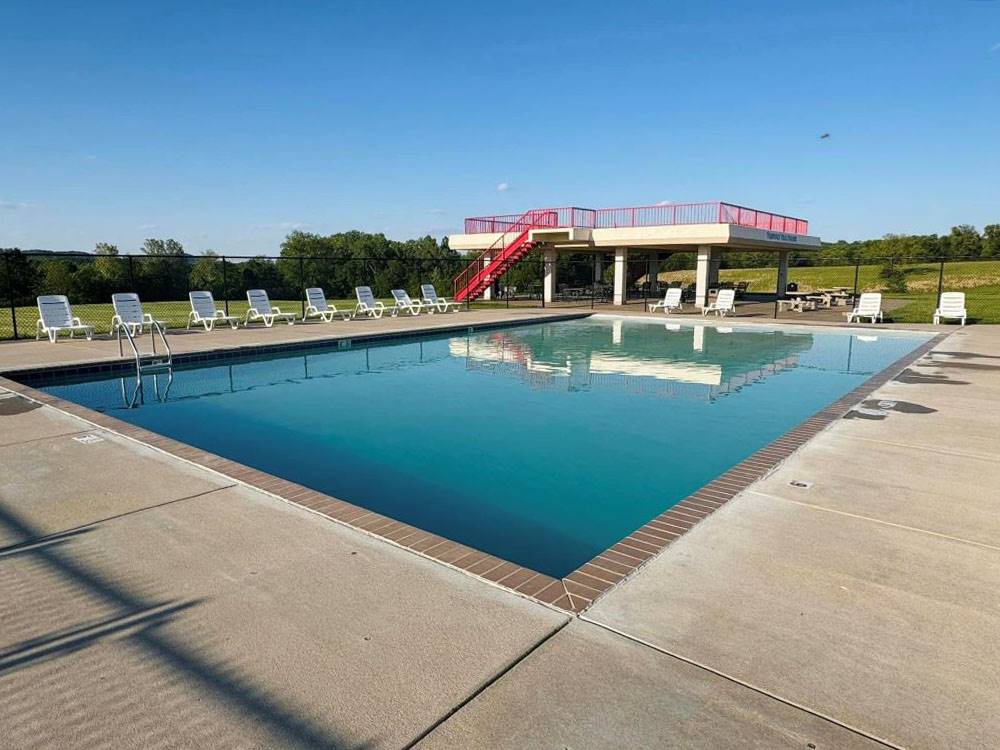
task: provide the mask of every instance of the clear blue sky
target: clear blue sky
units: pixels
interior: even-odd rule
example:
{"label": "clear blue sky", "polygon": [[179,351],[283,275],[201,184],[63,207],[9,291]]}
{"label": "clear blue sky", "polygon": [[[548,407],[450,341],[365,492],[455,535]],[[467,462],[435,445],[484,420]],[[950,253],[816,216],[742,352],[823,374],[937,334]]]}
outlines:
{"label": "clear blue sky", "polygon": [[805,217],[824,239],[853,239],[893,232],[946,232],[953,223],[1000,223],[1000,1],[940,0],[933,2],[495,2],[479,5],[467,2],[3,2],[0,30],[0,246],[90,250],[100,240],[134,251],[145,237],[176,237],[191,251],[274,252],[291,227],[326,233],[357,228],[398,238],[455,231],[465,216],[566,204],[595,207],[720,199]]}

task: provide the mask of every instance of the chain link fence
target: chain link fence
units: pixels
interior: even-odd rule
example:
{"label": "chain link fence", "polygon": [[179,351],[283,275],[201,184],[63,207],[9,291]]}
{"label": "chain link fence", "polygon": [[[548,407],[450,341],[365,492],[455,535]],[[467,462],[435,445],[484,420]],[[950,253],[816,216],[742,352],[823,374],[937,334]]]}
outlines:
{"label": "chain link fence", "polygon": [[[737,290],[737,315],[802,320],[803,316],[843,322],[855,299],[863,292],[880,292],[883,296],[883,309],[886,321],[900,323],[930,323],[941,292],[959,291],[965,294],[970,323],[1000,323],[1000,259],[954,258],[941,261],[914,260],[897,258],[869,258],[854,262],[836,259],[805,258],[790,262],[784,290],[778,290],[778,260],[776,255],[767,259],[766,264],[726,267],[726,257],[723,253],[723,264],[713,289],[730,287]],[[647,284],[641,273],[642,263],[629,263],[629,300],[662,298],[668,286],[682,286],[685,301],[694,300],[695,268],[654,272],[655,287]],[[808,302],[799,309],[778,301],[802,298]]]}
{"label": "chain link fence", "polygon": [[230,315],[243,316],[247,310],[246,289],[265,289],[273,304],[285,311],[304,313],[304,290],[310,286],[323,287],[329,301],[343,308],[354,308],[356,286],[370,285],[376,296],[391,304],[393,287],[405,289],[418,300],[420,284],[434,284],[440,295],[451,296],[453,278],[469,261],[460,257],[415,259],[371,258],[189,256],[59,254],[4,251],[0,257],[0,339],[34,337],[38,315],[35,301],[38,295],[59,294],[68,296],[75,315],[95,327],[97,333],[109,333],[113,314],[111,295],[117,292],[137,292],[146,311],[172,328],[186,327],[190,311],[188,292],[207,289]]}

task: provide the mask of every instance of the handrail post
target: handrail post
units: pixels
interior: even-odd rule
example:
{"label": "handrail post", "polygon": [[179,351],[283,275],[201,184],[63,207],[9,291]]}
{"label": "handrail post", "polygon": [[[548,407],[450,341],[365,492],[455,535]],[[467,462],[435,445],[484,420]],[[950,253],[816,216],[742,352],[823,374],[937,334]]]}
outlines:
{"label": "handrail post", "polygon": [[939,275],[937,293],[937,298],[935,302],[935,307],[938,307],[940,304],[941,296],[943,289],[943,277],[945,261],[942,257],[940,264]]}

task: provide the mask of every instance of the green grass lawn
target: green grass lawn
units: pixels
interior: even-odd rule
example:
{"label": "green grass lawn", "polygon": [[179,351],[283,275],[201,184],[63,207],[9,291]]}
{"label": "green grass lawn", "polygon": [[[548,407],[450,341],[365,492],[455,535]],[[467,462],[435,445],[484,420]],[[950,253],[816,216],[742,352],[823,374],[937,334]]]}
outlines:
{"label": "green grass lawn", "polygon": [[[150,314],[156,319],[164,321],[169,329],[186,328],[190,311],[190,305],[187,300],[174,302],[143,302],[143,311]],[[108,304],[72,304],[73,314],[79,317],[83,323],[94,326],[96,333],[109,333],[112,319],[114,315],[113,306]],[[16,308],[19,337],[34,337],[36,329],[36,322],[38,318],[37,308],[25,306]],[[272,300],[272,306],[278,307],[285,312],[292,312],[301,317],[302,302],[298,300]],[[10,308],[0,311],[0,338],[10,338],[12,334]],[[228,307],[230,315],[242,317],[246,312],[248,305],[246,301],[231,301]],[[336,304],[338,309],[353,309],[355,302],[351,300],[331,300],[329,304]],[[219,302],[217,308],[224,309],[223,303]]]}
{"label": "green grass lawn", "polygon": [[[898,300],[906,303],[888,312],[886,317],[897,322],[930,322],[935,308],[940,266],[934,263],[901,265],[905,271],[907,292],[887,292],[884,281],[879,277],[881,267],[876,265],[862,266],[858,269],[858,292],[881,291],[886,300]],[[1000,261],[975,261],[956,263],[946,263],[943,284],[944,291],[965,291],[967,298],[967,308],[971,322],[1000,324]],[[841,286],[854,289],[855,266],[818,266],[789,268],[788,280],[797,284],[804,291]],[[773,293],[777,283],[777,268],[748,268],[744,269],[724,269],[720,271],[720,280],[732,282],[749,281],[749,292]],[[684,284],[694,283],[695,271],[661,272],[658,277],[661,282],[679,281]]]}

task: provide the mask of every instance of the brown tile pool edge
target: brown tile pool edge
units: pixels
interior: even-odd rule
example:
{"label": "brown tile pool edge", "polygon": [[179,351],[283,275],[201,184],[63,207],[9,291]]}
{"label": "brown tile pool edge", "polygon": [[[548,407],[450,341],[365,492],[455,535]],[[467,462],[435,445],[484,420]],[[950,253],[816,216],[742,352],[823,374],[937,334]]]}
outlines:
{"label": "brown tile pool edge", "polygon": [[85,420],[94,425],[159,450],[394,545],[462,571],[517,594],[569,613],[580,614],[608,591],[620,584],[690,529],[774,468],[826,427],[840,419],[858,403],[951,335],[943,332],[903,356],[836,401],[819,410],[797,426],[748,457],[640,527],[564,577],[558,579],[378,513],[200,449],[49,394],[0,375],[0,387]]}

